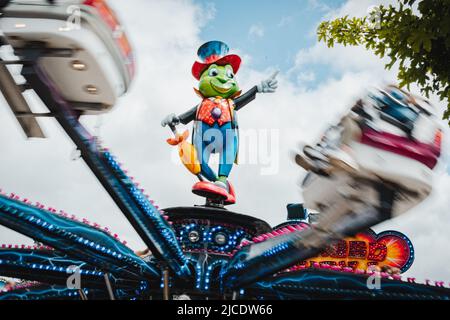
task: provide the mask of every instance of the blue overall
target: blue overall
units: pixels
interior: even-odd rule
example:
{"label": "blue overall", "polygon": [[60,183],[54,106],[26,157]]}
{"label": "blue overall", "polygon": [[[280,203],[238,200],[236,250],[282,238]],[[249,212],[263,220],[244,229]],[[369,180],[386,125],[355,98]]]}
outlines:
{"label": "blue overall", "polygon": [[193,143],[197,151],[197,155],[201,165],[201,175],[210,181],[213,182],[217,181],[218,177],[208,164],[211,153],[220,153],[220,161],[218,175],[228,177],[231,171],[232,167],[237,155],[238,144],[237,129],[233,128],[231,121],[220,126],[217,122],[212,126],[200,121],[196,121],[193,138]]}

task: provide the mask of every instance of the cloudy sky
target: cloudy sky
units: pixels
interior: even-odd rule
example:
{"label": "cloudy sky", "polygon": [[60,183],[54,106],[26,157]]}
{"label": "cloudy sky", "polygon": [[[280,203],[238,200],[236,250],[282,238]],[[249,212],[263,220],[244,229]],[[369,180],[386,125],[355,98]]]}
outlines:
{"label": "cloudy sky", "polygon": [[[190,190],[195,180],[178,162],[174,152],[164,141],[170,135],[168,130],[160,127],[160,120],[169,113],[182,113],[199,102],[192,88],[197,85],[190,72],[199,45],[208,40],[217,39],[226,41],[234,51],[243,57],[243,65],[237,77],[244,91],[279,69],[280,90],[274,95],[262,95],[239,113],[243,139],[240,152],[242,164],[234,168],[230,178],[237,191],[237,204],[230,209],[266,220],[274,226],[286,218],[285,204],[303,201],[298,183],[306,172],[295,166],[288,154],[302,141],[313,142],[328,124],[334,122],[355,99],[371,86],[395,81],[395,70],[385,71],[381,60],[363,49],[337,47],[331,50],[316,42],[315,29],[322,20],[344,15],[365,15],[370,6],[382,2],[369,0],[325,1],[317,0],[267,1],[149,0],[111,1],[126,27],[136,53],[138,73],[131,89],[119,102],[113,111],[100,117],[87,117],[82,121],[108,145],[129,171],[161,207],[184,206],[202,204],[203,200],[191,194]],[[53,119],[41,119],[48,140],[26,140],[4,102],[0,96],[0,187],[4,190],[58,208],[109,227],[138,250],[142,244],[126,220],[81,160],[73,160],[74,146]],[[428,200],[405,215],[376,227],[377,231],[393,229],[403,232],[411,238],[416,250],[416,262],[407,274],[418,278],[450,281],[449,229],[450,177],[448,173],[449,141],[445,142],[444,158],[437,171],[434,192]],[[30,243],[31,240],[0,227],[0,243]],[[26,95],[35,110],[42,110],[42,106],[31,92]],[[443,110],[445,104],[433,98],[438,109]]]}

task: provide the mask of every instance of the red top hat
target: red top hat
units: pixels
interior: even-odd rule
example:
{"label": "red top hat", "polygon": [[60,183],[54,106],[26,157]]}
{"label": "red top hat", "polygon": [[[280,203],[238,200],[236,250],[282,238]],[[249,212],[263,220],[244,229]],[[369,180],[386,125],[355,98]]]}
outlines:
{"label": "red top hat", "polygon": [[234,73],[238,72],[241,62],[241,58],[237,55],[232,54],[230,55],[226,55],[229,51],[229,47],[224,43],[220,41],[211,41],[204,44],[199,48],[197,53],[199,57],[203,62],[195,62],[192,67],[192,73],[194,77],[198,80],[200,80],[201,74],[212,64],[216,64],[221,66],[228,65],[228,64],[232,66]]}

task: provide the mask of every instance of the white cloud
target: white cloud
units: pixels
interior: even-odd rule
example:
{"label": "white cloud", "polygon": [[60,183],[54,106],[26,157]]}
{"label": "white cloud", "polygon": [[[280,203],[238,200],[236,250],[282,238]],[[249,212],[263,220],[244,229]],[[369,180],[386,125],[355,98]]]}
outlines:
{"label": "white cloud", "polygon": [[313,10],[324,11],[329,11],[330,9],[330,7],[324,3],[319,0],[308,0],[308,7]]}
{"label": "white cloud", "polygon": [[300,82],[311,82],[316,80],[316,76],[314,72],[310,71],[306,71],[304,72],[300,72],[297,77],[297,81]]}
{"label": "white cloud", "polygon": [[217,11],[216,7],[214,2],[207,2],[204,7],[200,8],[201,12],[202,22],[202,26],[203,26],[208,22],[216,17]]}
{"label": "white cloud", "polygon": [[358,71],[372,69],[383,72],[378,76],[382,76],[386,71],[382,68],[378,68],[380,65],[380,59],[370,52],[361,47],[345,47],[338,45],[332,48],[328,48],[323,42],[317,43],[313,46],[299,51],[296,56],[294,68],[301,70],[306,66],[315,65],[325,65],[329,66],[330,70],[338,72]]}
{"label": "white cloud", "polygon": [[[155,1],[135,0],[135,6],[130,6],[125,1],[112,1],[126,27],[137,54],[138,74],[129,93],[120,99],[114,110],[102,117],[101,138],[161,207],[202,204],[203,200],[191,194],[190,189],[195,180],[184,168],[170,161],[173,150],[164,140],[171,135],[169,130],[160,127],[160,120],[170,112],[181,113],[199,102],[191,87],[197,84],[190,74],[191,65],[196,58],[195,52],[202,41],[199,36],[202,9],[187,1]],[[301,202],[301,191],[296,185],[303,173],[288,156],[290,150],[296,149],[299,141],[313,142],[328,124],[337,120],[339,116],[368,86],[395,80],[395,73],[384,71],[383,62],[371,54],[357,48],[339,48],[329,49],[319,44],[298,53],[296,65],[290,72],[301,77],[306,66],[320,64],[333,71],[333,76],[327,77],[313,89],[289,81],[285,75],[281,74],[279,91],[272,95],[261,95],[247,107],[239,112],[240,124],[243,131],[251,129],[280,129],[280,143],[278,151],[280,170],[277,175],[265,176],[260,175],[262,164],[244,164],[235,167],[230,178],[236,187],[238,202],[231,210],[256,216],[274,225],[284,221],[286,216],[285,206],[288,202]],[[14,192],[110,227],[128,241],[135,250],[143,245],[129,224],[81,160],[71,161],[70,155],[74,147],[54,120],[44,118],[42,122],[50,139],[39,141],[25,141],[14,119],[0,98],[0,184],[5,191]],[[442,171],[436,182],[435,192],[428,201],[408,214],[379,227],[380,229],[395,228],[410,236],[416,248],[417,258],[410,274],[433,279],[450,279],[450,271],[446,264],[450,257],[444,253],[450,242],[448,231],[450,224],[446,211],[450,206],[450,199],[447,195],[450,185],[450,177]],[[271,74],[271,70],[258,71],[251,68],[244,51],[244,61],[237,77],[243,89],[247,89]],[[31,241],[3,228],[0,231],[0,242],[22,243]],[[339,12],[365,12],[364,6],[369,6],[372,2],[351,0]],[[82,120],[91,128],[95,127],[96,116]],[[245,143],[241,148],[242,153],[246,152]],[[445,149],[450,150],[448,140]]]}
{"label": "white cloud", "polygon": [[264,36],[265,32],[264,27],[260,24],[253,24],[255,25],[251,25],[248,32],[248,36],[252,39],[261,38]]}
{"label": "white cloud", "polygon": [[353,0],[349,0],[340,7],[334,10],[328,11],[324,18],[328,19],[338,17],[342,17],[348,15],[351,17],[359,17],[366,16],[370,11],[373,6],[377,6],[381,5],[385,6],[390,5],[396,5],[399,3],[395,0],[361,0],[357,1]]}
{"label": "white cloud", "polygon": [[276,25],[281,28],[282,27],[284,27],[288,25],[292,24],[293,20],[293,17],[291,16],[283,16],[280,20],[278,24]]}

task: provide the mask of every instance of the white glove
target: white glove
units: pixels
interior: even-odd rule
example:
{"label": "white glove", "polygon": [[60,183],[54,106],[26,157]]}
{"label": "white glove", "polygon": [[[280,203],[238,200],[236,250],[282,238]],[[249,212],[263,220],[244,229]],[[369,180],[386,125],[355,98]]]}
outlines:
{"label": "white glove", "polygon": [[180,120],[177,115],[173,114],[170,114],[163,119],[161,123],[162,126],[165,127],[168,125],[178,125],[180,122]]}
{"label": "white glove", "polygon": [[279,71],[276,71],[271,77],[266,80],[262,81],[261,84],[257,85],[257,89],[259,93],[274,93],[278,87],[278,80],[276,80],[276,76],[278,75]]}

